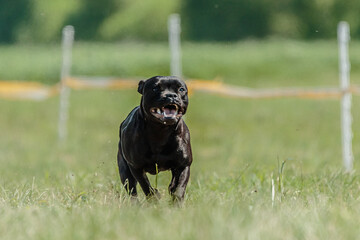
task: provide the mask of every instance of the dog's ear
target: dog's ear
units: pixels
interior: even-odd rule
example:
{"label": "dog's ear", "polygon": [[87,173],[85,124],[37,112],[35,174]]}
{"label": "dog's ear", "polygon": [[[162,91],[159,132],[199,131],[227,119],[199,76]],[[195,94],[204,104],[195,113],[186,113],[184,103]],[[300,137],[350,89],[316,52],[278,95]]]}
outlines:
{"label": "dog's ear", "polygon": [[138,85],[138,92],[141,94],[143,94],[144,84],[145,86],[145,81],[143,80],[141,80]]}

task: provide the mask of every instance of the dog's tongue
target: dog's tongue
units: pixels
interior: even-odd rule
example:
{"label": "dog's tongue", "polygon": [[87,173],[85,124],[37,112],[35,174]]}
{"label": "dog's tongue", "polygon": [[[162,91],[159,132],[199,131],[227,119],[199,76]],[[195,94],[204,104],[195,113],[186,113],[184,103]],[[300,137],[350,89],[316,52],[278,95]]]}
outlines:
{"label": "dog's tongue", "polygon": [[176,110],[174,109],[164,108],[164,112],[165,116],[171,116],[176,114]]}

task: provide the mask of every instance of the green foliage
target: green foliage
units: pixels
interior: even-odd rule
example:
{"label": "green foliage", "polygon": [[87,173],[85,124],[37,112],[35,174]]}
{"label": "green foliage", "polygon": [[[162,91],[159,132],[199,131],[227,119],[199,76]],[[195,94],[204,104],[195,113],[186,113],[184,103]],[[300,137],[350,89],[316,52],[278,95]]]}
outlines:
{"label": "green foliage", "polygon": [[[83,0],[79,1],[67,0],[56,0],[52,1],[42,0],[20,0],[28,2],[32,7],[31,9],[20,3],[18,9],[14,9],[14,12],[8,11],[4,14],[0,13],[0,17],[6,20],[0,22],[4,24],[3,29],[9,32],[3,38],[12,34],[9,40],[15,40],[21,42],[46,42],[59,41],[61,38],[61,30],[66,24],[74,25],[76,32],[76,38],[83,40],[100,40],[113,41],[125,39],[158,40],[167,41],[167,19],[170,14],[177,11],[178,5],[178,1],[155,0],[150,1],[108,0],[103,1],[91,0]],[[19,21],[26,17],[26,21]],[[11,25],[7,24],[11,19]],[[10,17],[9,21],[5,19]]]}
{"label": "green foliage", "polygon": [[310,39],[319,38],[332,38],[336,36],[336,28],[339,21],[344,20],[348,21],[352,27],[353,36],[359,36],[360,26],[356,16],[360,10],[360,6],[359,1],[353,0],[348,1],[334,0],[281,0],[277,1],[259,0],[242,0],[238,1],[228,0],[219,1],[215,0],[208,1],[202,0],[185,0],[182,9],[182,14],[185,18],[187,38],[194,40],[235,40],[243,38],[262,37],[274,35],[286,37]]}
{"label": "green foliage", "polygon": [[220,1],[216,0],[185,0],[183,7],[183,17],[187,31],[187,35],[190,39],[199,40],[235,40],[246,37],[265,37],[269,32],[269,23],[270,13],[268,10],[271,3],[267,0],[235,0],[224,0]]}
{"label": "green foliage", "polygon": [[167,41],[167,20],[169,15],[177,11],[179,1],[157,0],[146,1],[138,0],[124,0],[122,6],[118,8],[118,10],[104,21],[99,31],[101,38],[107,40],[129,39],[148,40],[156,40]]}
{"label": "green foliage", "polygon": [[115,13],[120,4],[113,0],[104,0],[100,1],[96,0],[82,0],[81,5],[78,11],[74,13],[67,19],[66,23],[74,26],[76,30],[76,37],[79,39],[91,39],[95,40],[99,39],[97,35],[99,28],[106,18],[110,16]]}
{"label": "green foliage", "polygon": [[29,0],[20,0],[16,1],[8,0],[0,0],[0,42],[6,43],[10,43],[16,41],[15,32],[18,26],[28,20],[31,11],[30,7],[31,7]]}
{"label": "green foliage", "polygon": [[360,10],[360,2],[355,0],[344,1],[338,0],[332,0],[334,1],[334,3],[331,10],[335,18],[335,20],[344,20],[349,22],[352,34],[352,36],[359,37],[360,35],[360,22],[358,18],[358,14]]}
{"label": "green foliage", "polygon": [[62,29],[66,23],[68,16],[79,10],[79,1],[67,0],[55,1],[41,0],[30,0],[32,7],[32,12],[28,13],[30,16],[27,22],[23,22],[16,30],[16,40],[20,42],[26,43],[33,42],[59,42],[61,39],[61,35]]}
{"label": "green foliage", "polygon": [[68,24],[74,25],[76,29],[76,38],[81,40],[92,41],[144,40],[153,41],[167,41],[167,18],[172,13],[181,13],[182,21],[183,39],[203,41],[234,41],[245,38],[264,38],[270,36],[274,36],[309,39],[332,38],[336,37],[336,28],[339,21],[344,20],[348,21],[351,27],[352,37],[360,37],[360,23],[357,16],[360,11],[360,2],[356,0],[280,0],[276,1],[266,0],[153,0],[146,1],[138,0],[106,0],[102,1],[90,0],[20,0],[16,1],[0,0],[0,42],[47,42],[60,41],[62,28]]}

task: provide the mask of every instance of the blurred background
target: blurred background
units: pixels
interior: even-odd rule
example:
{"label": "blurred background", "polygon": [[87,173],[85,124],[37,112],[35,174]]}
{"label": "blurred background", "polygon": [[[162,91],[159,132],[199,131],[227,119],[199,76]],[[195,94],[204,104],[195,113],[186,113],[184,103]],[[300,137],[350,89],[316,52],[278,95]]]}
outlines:
{"label": "blurred background", "polygon": [[155,0],[148,1],[134,0],[51,0],[0,0],[0,43],[46,43],[60,40],[59,34],[63,26],[69,24],[74,25],[77,31],[77,39],[88,41],[109,41],[132,40],[167,41],[167,31],[166,24],[168,15],[176,12],[181,14],[183,23],[183,39],[191,41],[235,41],[248,38],[267,38],[272,36],[303,39],[319,39],[334,38],[336,34],[336,25],[341,19],[350,22],[353,37],[360,37],[360,22],[358,16],[360,9],[360,1],[354,0],[280,0],[276,1],[266,0]]}
{"label": "blurred background", "polygon": [[59,81],[61,61],[61,32],[64,26],[72,24],[75,28],[75,42],[73,50],[73,63],[71,71],[73,75],[102,76],[114,76],[128,78],[145,78],[155,74],[162,75],[170,75],[170,59],[168,47],[168,33],[167,22],[170,14],[179,13],[181,20],[181,34],[183,74],[184,78],[213,79],[220,77],[226,82],[254,87],[281,86],[337,85],[337,55],[336,44],[337,25],[340,20],[349,22],[353,43],[350,54],[352,65],[352,76],[360,76],[359,61],[357,55],[356,39],[360,37],[360,21],[358,17],[360,10],[360,2],[356,0],[278,0],[151,0],[147,1],[133,0],[52,0],[0,0],[0,80],[29,80],[53,84]]}
{"label": "blurred background", "polygon": [[[245,99],[225,97],[196,91],[190,93],[190,103],[186,118],[190,131],[194,159],[185,208],[169,208],[167,189],[171,176],[169,172],[160,174],[158,187],[162,195],[162,202],[143,209],[129,203],[119,178],[116,161],[119,125],[131,110],[140,103],[140,96],[135,88],[120,90],[89,89],[80,91],[71,88],[68,107],[67,138],[59,145],[58,130],[60,97],[56,95],[42,101],[0,100],[0,239],[163,239],[239,239],[239,235],[247,239],[296,239],[359,239],[359,173],[343,175],[339,98],[323,99],[280,98],[272,99]],[[27,81],[43,83],[46,88],[59,85],[62,62],[62,28],[68,24],[75,27],[75,39],[72,51],[71,76],[106,76],[139,80],[154,76],[170,74],[170,57],[167,22],[170,14],[177,13],[181,16],[181,45],[182,71],[185,79],[221,80],[226,84],[256,88],[315,87],[339,87],[338,43],[336,38],[338,21],[347,21],[350,25],[351,40],[350,44],[351,84],[360,87],[360,0],[0,0],[0,91],[4,84]],[[354,169],[359,168],[360,144],[360,98],[354,94],[352,100]],[[276,192],[275,207],[271,208],[271,180],[275,180]],[[145,197],[140,194],[140,200],[146,205]],[[151,184],[155,183],[155,176],[150,176]],[[145,223],[141,227],[133,222]]]}

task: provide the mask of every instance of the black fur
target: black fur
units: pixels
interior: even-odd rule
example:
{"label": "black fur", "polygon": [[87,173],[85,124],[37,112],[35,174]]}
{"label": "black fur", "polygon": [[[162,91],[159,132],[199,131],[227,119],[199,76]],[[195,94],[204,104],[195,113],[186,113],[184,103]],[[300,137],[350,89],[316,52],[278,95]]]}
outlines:
{"label": "black fur", "polygon": [[[184,82],[178,78],[174,77],[167,77],[157,76],[144,81],[140,81],[138,87],[138,92],[142,94],[140,106],[134,108],[120,126],[120,137],[117,161],[121,180],[129,194],[136,196],[137,194],[136,186],[138,182],[146,196],[150,196],[157,194],[157,190],[152,187],[145,173],[156,174],[156,163],[158,166],[158,171],[172,170],[172,178],[168,190],[175,200],[183,200],[190,173],[190,166],[192,162],[192,154],[190,142],[190,133],[182,117],[186,113],[188,102],[187,88]],[[160,115],[156,112],[164,110]],[[178,114],[173,114],[176,108]]]}

